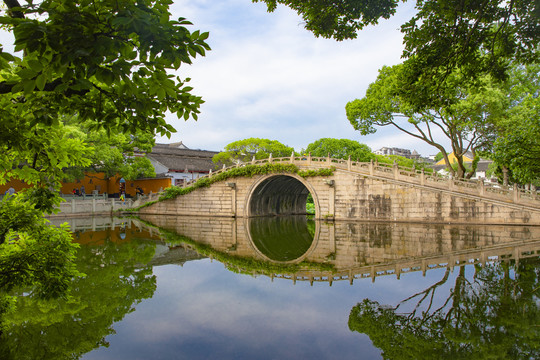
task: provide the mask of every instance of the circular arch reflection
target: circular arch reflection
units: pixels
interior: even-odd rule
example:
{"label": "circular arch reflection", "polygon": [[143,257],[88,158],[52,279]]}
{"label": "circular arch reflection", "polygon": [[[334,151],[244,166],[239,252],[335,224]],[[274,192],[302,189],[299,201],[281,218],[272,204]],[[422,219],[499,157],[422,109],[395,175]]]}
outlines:
{"label": "circular arch reflection", "polygon": [[256,252],[263,258],[274,262],[287,263],[292,263],[301,262],[315,247],[318,239],[319,227],[318,222],[309,219],[305,216],[288,216],[284,217],[260,217],[247,219],[248,225],[248,232],[250,240]]}

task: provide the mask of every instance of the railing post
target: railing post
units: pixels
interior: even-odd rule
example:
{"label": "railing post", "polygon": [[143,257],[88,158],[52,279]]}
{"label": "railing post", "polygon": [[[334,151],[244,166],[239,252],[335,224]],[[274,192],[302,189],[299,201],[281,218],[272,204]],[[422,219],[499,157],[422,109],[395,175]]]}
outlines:
{"label": "railing post", "polygon": [[308,155],[307,162],[308,165],[311,165],[311,151]]}
{"label": "railing post", "polygon": [[96,201],[95,197],[93,198],[92,199],[92,212],[95,213],[96,211]]}
{"label": "railing post", "polygon": [[294,163],[295,155],[294,157],[294,152],[292,152],[290,158],[290,162],[293,163]]}
{"label": "railing post", "polygon": [[331,164],[331,160],[329,152],[327,156],[327,162],[329,166]]}
{"label": "railing post", "polygon": [[352,163],[350,154],[348,158],[347,165],[348,171],[351,171],[352,169]]}
{"label": "railing post", "polygon": [[373,176],[374,174],[374,164],[373,159],[370,159],[369,170],[370,175]]}
{"label": "railing post", "polygon": [[272,155],[270,152],[268,160],[269,163],[272,163],[273,159],[272,161]]}
{"label": "railing post", "polygon": [[519,190],[516,183],[514,183],[513,188],[513,201],[516,203],[518,203],[520,198],[519,194]]}
{"label": "railing post", "polygon": [[421,169],[420,178],[420,183],[423,187],[425,184],[425,173],[423,168]]}
{"label": "railing post", "polygon": [[485,188],[483,180],[480,179],[479,182],[479,194],[480,196],[484,196],[485,192]]}
{"label": "railing post", "polygon": [[399,167],[396,161],[394,160],[393,166],[394,178],[394,179],[398,179],[399,177]]}
{"label": "railing post", "polygon": [[449,190],[453,190],[454,186],[454,181],[452,176],[450,175],[449,179],[448,180],[448,186]]}

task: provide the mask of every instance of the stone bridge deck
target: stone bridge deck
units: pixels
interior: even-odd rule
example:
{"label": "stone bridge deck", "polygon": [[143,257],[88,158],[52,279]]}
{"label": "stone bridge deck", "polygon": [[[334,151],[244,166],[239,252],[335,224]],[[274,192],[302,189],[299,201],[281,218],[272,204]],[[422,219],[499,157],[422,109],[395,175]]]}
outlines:
{"label": "stone bridge deck", "polygon": [[[303,178],[296,174],[272,174],[260,175],[249,178],[236,178],[213,184],[208,188],[202,188],[173,200],[163,201],[142,210],[141,213],[181,215],[248,217],[264,215],[298,214],[304,211],[307,194],[313,195],[317,219],[360,220],[452,223],[501,224],[519,224],[540,225],[540,197],[538,193],[499,185],[485,184],[481,181],[451,179],[413,169],[390,165],[329,158],[291,156],[283,158],[271,158],[251,161],[252,165],[263,165],[269,163],[293,164],[302,170],[315,170],[335,167],[334,175]],[[212,177],[241,165],[237,165],[212,173],[207,176]]]}

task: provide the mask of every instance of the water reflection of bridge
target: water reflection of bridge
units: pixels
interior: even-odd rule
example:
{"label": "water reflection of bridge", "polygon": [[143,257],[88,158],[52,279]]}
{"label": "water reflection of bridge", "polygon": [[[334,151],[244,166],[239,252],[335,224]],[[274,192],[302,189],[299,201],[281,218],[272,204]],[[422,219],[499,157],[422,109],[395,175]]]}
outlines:
{"label": "water reflection of bridge", "polygon": [[[284,267],[295,263],[297,269],[293,272],[284,271],[262,272],[257,269],[246,268],[233,262],[227,266],[252,275],[267,275],[273,279],[286,279],[294,281],[327,282],[331,285],[335,281],[348,281],[352,284],[355,279],[364,279],[390,275],[400,276],[407,273],[420,271],[425,275],[427,270],[446,268],[451,270],[455,267],[470,264],[483,264],[494,261],[517,261],[529,257],[540,256],[540,228],[523,226],[475,226],[439,225],[404,223],[354,223],[342,222],[328,223],[318,222],[311,228],[313,242],[298,259],[279,261],[269,258],[252,237],[256,232],[251,225],[253,220],[245,220],[187,217],[147,216],[143,218],[161,228],[191,239],[198,244],[209,246],[218,253],[226,254],[230,258],[249,258]],[[198,250],[193,244],[183,244],[187,249]],[[292,225],[295,233],[302,227],[298,223]],[[262,233],[272,232],[271,227],[265,226]],[[287,233],[280,229],[277,233],[281,237]],[[267,241],[273,241],[270,233]],[[316,264],[322,265],[318,270]]]}
{"label": "water reflection of bridge", "polygon": [[62,218],[58,217],[48,219],[52,224],[58,226],[64,223],[68,223],[72,232],[81,231],[87,231],[89,230],[94,231],[114,229],[118,227],[131,227],[132,219],[107,216],[97,216],[93,217],[68,217]]}
{"label": "water reflection of bridge", "polygon": [[358,268],[354,268],[336,273],[318,274],[309,273],[281,274],[276,274],[271,278],[280,278],[292,280],[292,281],[327,282],[331,285],[333,281],[347,280],[352,284],[355,279],[362,279],[371,278],[372,282],[377,277],[389,275],[396,275],[399,280],[401,274],[420,271],[425,275],[427,270],[445,268],[453,270],[455,266],[460,266],[478,264],[484,264],[489,262],[508,261],[513,260],[517,262],[521,259],[540,256],[540,240],[531,242],[524,242],[512,245],[498,245],[475,250],[474,249],[455,252],[447,255],[436,256],[392,262],[390,263],[369,265]]}

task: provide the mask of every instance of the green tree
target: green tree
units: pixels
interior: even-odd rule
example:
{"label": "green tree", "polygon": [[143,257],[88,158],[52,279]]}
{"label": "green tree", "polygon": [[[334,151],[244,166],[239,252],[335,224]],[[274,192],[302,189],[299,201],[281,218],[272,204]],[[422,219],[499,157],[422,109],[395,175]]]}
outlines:
{"label": "green tree", "polygon": [[444,157],[444,156],[442,152],[438,152],[435,156],[434,161],[437,162],[443,159]]}
{"label": "green tree", "polygon": [[309,144],[303,153],[311,153],[312,156],[319,157],[324,157],[329,156],[332,158],[346,159],[350,156],[353,161],[369,162],[371,159],[375,159],[375,155],[372,153],[370,148],[366,145],[353,140],[345,139],[322,138]]}
{"label": "green tree", "polygon": [[525,66],[517,66],[512,68],[512,75],[507,83],[506,88],[509,99],[506,115],[497,124],[498,136],[489,152],[491,157],[499,168],[506,167],[510,172],[511,180],[524,184],[540,180],[540,139],[538,135],[540,131],[540,64],[533,64]]}
{"label": "green tree", "polygon": [[409,68],[402,80],[405,85],[399,92],[418,108],[429,107],[448,101],[439,97],[438,87],[458,68],[463,74],[463,79],[473,84],[487,75],[497,81],[506,80],[511,63],[533,63],[539,60],[537,49],[540,41],[540,5],[537,1],[523,0],[487,0],[483,1],[465,0],[416,0],[417,12],[410,21],[402,25],[401,30],[404,35],[405,49],[403,55]]}
{"label": "green tree", "polygon": [[228,166],[238,162],[250,162],[254,156],[257,159],[262,159],[267,158],[271,155],[274,157],[286,157],[295,152],[293,148],[285,145],[276,140],[263,139],[257,138],[247,138],[249,139],[240,140],[233,142],[225,146],[224,150],[213,157],[213,162],[224,164]]}
{"label": "green tree", "polygon": [[[58,169],[75,164],[87,148],[76,142],[62,143],[66,131],[59,119],[76,115],[91,130],[105,129],[107,133],[157,133],[168,135],[175,130],[165,122],[164,114],[168,111],[186,119],[191,116],[196,119],[202,99],[191,94],[192,88],[186,85],[189,79],[182,80],[170,74],[184,63],[189,64],[195,55],[204,55],[209,46],[204,42],[209,33],[191,32],[184,26],[191,24],[182,18],[177,21],[171,20],[167,1],[104,0],[69,4],[55,0],[35,4],[30,2],[22,5],[15,0],[4,1],[9,10],[0,17],[0,22],[12,32],[15,38],[15,51],[23,52],[21,58],[0,49],[0,114],[2,122],[2,134],[0,145],[3,154],[10,152],[9,156],[1,157],[4,181],[14,178],[23,180],[56,181]],[[27,164],[23,171],[11,171],[22,163]]]}
{"label": "green tree", "polygon": [[70,136],[82,140],[88,146],[92,148],[88,155],[89,166],[66,169],[64,173],[68,175],[72,175],[76,178],[82,178],[86,172],[103,172],[105,177],[107,178],[117,175],[129,180],[145,177],[151,177],[155,176],[155,171],[149,159],[143,156],[135,156],[135,150],[139,153],[146,153],[151,151],[155,141],[152,134],[139,132],[133,134],[115,133],[107,134],[104,129],[98,130],[92,130],[86,127],[85,124],[75,124],[69,128]]}
{"label": "green tree", "polygon": [[[434,301],[436,291],[448,281],[449,269],[445,274],[443,279],[424,291],[409,297],[396,306],[382,306],[375,301],[365,299],[351,310],[349,321],[349,329],[367,334],[376,346],[381,349],[384,359],[431,359],[435,358],[470,359],[525,359],[538,358],[540,354],[540,331],[537,325],[540,320],[540,308],[537,303],[539,292],[538,264],[539,257],[519,260],[519,264],[499,263],[477,265],[474,277],[470,282],[465,276],[465,268],[461,267],[450,296],[439,305]],[[408,304],[412,311],[404,310]]]}
{"label": "green tree", "polygon": [[[203,55],[210,48],[205,42],[209,33],[188,30],[186,26],[191,25],[186,19],[171,20],[168,0],[105,0],[70,2],[56,0],[20,3],[16,0],[3,0],[8,10],[0,14],[0,26],[12,32],[15,39],[15,53],[6,52],[0,45],[0,182],[4,183],[12,179],[19,179],[36,186],[36,190],[27,192],[23,200],[28,203],[29,208],[41,213],[59,198],[53,196],[66,167],[84,167],[92,165],[89,154],[92,148],[86,145],[83,139],[73,137],[60,119],[76,117],[88,126],[89,131],[104,131],[108,134],[126,134],[170,135],[174,130],[165,120],[165,113],[169,112],[187,120],[191,117],[196,119],[203,99],[192,94],[188,81],[172,74],[183,64],[190,64],[197,55]],[[36,230],[22,232],[16,229],[11,221],[5,221],[1,233],[15,234],[0,248],[0,256],[9,256],[16,252],[21,266],[10,270],[11,286],[36,284],[37,289],[50,289],[51,281],[61,284],[74,273],[60,270],[55,276],[29,276],[26,269],[33,269],[43,264],[53,264],[57,269],[69,268],[73,249],[65,244],[70,235],[69,229],[39,226]],[[51,248],[38,252],[27,244]],[[10,262],[2,262],[0,272],[9,269]],[[0,307],[7,308],[5,300]]]}
{"label": "green tree", "polygon": [[[493,131],[491,124],[500,116],[506,102],[505,94],[498,87],[493,87],[488,79],[484,79],[481,86],[469,87],[460,85],[463,79],[461,72],[455,72],[446,78],[445,83],[440,86],[440,96],[448,100],[442,101],[440,106],[418,109],[405,98],[400,95],[401,80],[409,68],[403,64],[390,67],[384,67],[379,71],[379,75],[376,81],[370,85],[364,98],[349,102],[346,106],[347,117],[354,128],[364,135],[372,134],[377,131],[376,127],[391,126],[436,148],[442,153],[448,170],[454,177],[463,178],[468,178],[474,175],[477,161],[476,151],[481,148],[485,147]],[[446,137],[450,142],[452,150],[457,159],[457,170],[453,168],[443,144],[439,140],[439,133]],[[470,169],[465,167],[463,157],[468,151],[472,152],[476,159]]]}
{"label": "green tree", "polygon": [[[403,58],[408,60],[409,71],[404,74],[403,82],[404,86],[398,89],[402,96],[417,108],[430,107],[440,103],[437,88],[455,69],[462,69],[466,79],[475,80],[489,74],[492,78],[501,80],[506,77],[509,60],[520,63],[538,62],[537,46],[540,41],[540,9],[538,1],[524,0],[487,0],[483,1],[465,0],[416,0],[416,14],[401,27],[405,46]],[[256,2],[266,2],[269,11],[274,11],[279,3],[294,9],[303,19],[305,27],[316,35],[339,40],[356,38],[358,30],[366,26],[375,24],[381,19],[386,19],[395,14],[399,2],[391,0],[378,1],[358,0],[252,0]]]}
{"label": "green tree", "polygon": [[323,0],[251,0],[254,2],[266,2],[269,13],[276,9],[278,4],[282,4],[287,6],[294,10],[303,18],[306,29],[314,33],[317,37],[321,36],[325,38],[334,38],[337,40],[352,39],[357,37],[357,32],[366,26],[377,24],[380,18],[388,19],[395,13],[398,2],[393,0],[369,1]]}

